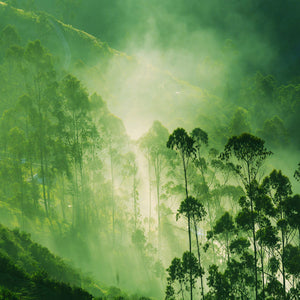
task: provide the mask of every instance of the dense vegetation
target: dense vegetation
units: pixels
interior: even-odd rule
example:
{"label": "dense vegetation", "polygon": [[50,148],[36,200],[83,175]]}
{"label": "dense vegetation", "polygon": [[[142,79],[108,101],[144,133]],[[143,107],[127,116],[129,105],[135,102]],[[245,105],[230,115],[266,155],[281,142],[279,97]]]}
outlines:
{"label": "dense vegetation", "polygon": [[[82,1],[56,1],[57,9],[43,1],[0,1],[0,222],[13,230],[0,226],[0,296],[4,299],[23,297],[30,299],[88,299],[95,298],[132,299],[163,299],[299,299],[300,249],[299,144],[300,83],[297,72],[287,71],[281,56],[276,57],[284,76],[265,64],[260,66],[253,56],[234,46],[234,41],[223,38],[223,50],[201,63],[200,72],[187,68],[182,77],[189,81],[188,70],[197,77],[191,83],[178,79],[171,73],[149,65],[144,58],[131,57],[113,49],[98,39],[55,19],[51,14],[70,24],[80,24],[85,6]],[[90,275],[85,276],[69,267],[65,261],[52,254],[47,248]],[[186,13],[193,22],[208,26],[208,19],[196,22],[197,9]],[[268,13],[268,18],[277,20],[277,6]],[[32,242],[28,233],[43,246]],[[261,5],[258,15],[266,10]],[[224,21],[231,33],[234,29]],[[168,52],[168,42],[162,48]],[[126,130],[133,135],[134,141],[127,134]],[[277,43],[277,36],[270,39]]]}
{"label": "dense vegetation", "polygon": [[[92,283],[86,278],[81,278],[80,274],[68,267],[62,260],[50,253],[48,249],[32,242],[28,234],[21,233],[17,230],[11,231],[1,226],[1,247],[0,258],[1,272],[0,270],[1,282],[0,295],[1,299],[19,299],[21,297],[28,299],[92,299],[92,295],[80,288],[81,284],[93,290]],[[94,287],[94,292],[99,295],[104,295],[101,290]]]}

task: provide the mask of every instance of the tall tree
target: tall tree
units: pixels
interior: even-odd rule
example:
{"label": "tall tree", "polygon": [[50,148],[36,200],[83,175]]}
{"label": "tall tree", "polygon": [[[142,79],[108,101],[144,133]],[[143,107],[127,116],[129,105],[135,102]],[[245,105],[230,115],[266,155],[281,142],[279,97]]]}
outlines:
{"label": "tall tree", "polygon": [[203,275],[204,273],[203,268],[201,264],[201,259],[199,242],[198,237],[198,226],[200,221],[202,221],[206,214],[206,212],[202,203],[197,199],[193,197],[190,196],[183,201],[182,201],[178,210],[176,217],[177,220],[181,214],[182,215],[188,219],[192,220],[194,227],[195,234],[197,247],[198,263],[197,261],[198,265],[199,274],[201,281],[201,291],[202,299],[204,299],[204,292]]}
{"label": "tall tree", "polygon": [[[189,136],[183,128],[177,128],[169,137],[167,143],[167,147],[176,151],[180,155],[182,162],[184,175],[185,187],[186,199],[185,201],[189,202],[188,185],[188,181],[187,172],[190,160],[194,156],[195,152],[194,141],[192,137]],[[192,254],[191,243],[191,215],[189,211],[187,216],[188,222],[188,226],[189,248],[189,253]],[[193,286],[192,271],[190,268],[190,296],[191,300],[193,299]]]}
{"label": "tall tree", "polygon": [[65,140],[70,149],[73,163],[73,184],[74,188],[73,205],[73,225],[78,225],[85,215],[86,206],[83,202],[85,198],[84,191],[85,188],[83,158],[85,149],[88,144],[88,138],[90,134],[90,121],[88,116],[88,112],[90,108],[88,96],[80,81],[75,77],[71,75],[67,75],[62,82],[61,92],[64,104],[66,117],[65,128]]}
{"label": "tall tree", "polygon": [[43,197],[46,214],[49,217],[49,205],[50,183],[49,162],[51,147],[52,126],[50,117],[52,100],[54,94],[57,87],[56,82],[56,75],[53,67],[51,55],[43,48],[39,40],[33,42],[29,42],[25,50],[24,56],[25,60],[24,74],[28,93],[27,101],[22,103],[26,106],[25,111],[29,112],[29,119],[33,133],[33,141],[36,146],[37,157],[39,157],[40,171],[40,176],[42,180]]}
{"label": "tall tree", "polygon": [[138,196],[139,198],[138,189],[138,168],[135,154],[132,152],[128,152],[125,156],[124,172],[124,176],[131,177],[132,183],[132,190],[131,194],[133,199],[134,219],[133,217],[134,228],[134,232],[136,230],[138,226],[139,209]]}
{"label": "tall tree", "polygon": [[158,229],[158,249],[160,249],[161,231],[161,222],[160,201],[161,189],[162,173],[165,163],[165,158],[167,154],[166,142],[169,136],[168,130],[158,121],[155,121],[150,129],[140,140],[140,146],[146,153],[148,162],[149,178],[150,199],[149,200],[149,225],[150,227],[151,209],[151,179],[150,164],[153,168],[154,172],[156,189],[157,207]]}
{"label": "tall tree", "polygon": [[239,176],[246,191],[247,196],[250,201],[250,207],[251,225],[253,242],[254,254],[255,287],[255,299],[258,299],[258,290],[259,286],[258,281],[257,252],[255,223],[254,204],[254,196],[253,186],[256,181],[258,173],[267,157],[273,153],[267,150],[263,140],[248,133],[245,133],[239,136],[234,136],[230,138],[225,146],[224,152],[221,154],[221,158],[228,161],[231,160],[235,164],[236,171]]}
{"label": "tall tree", "polygon": [[217,235],[221,235],[222,237],[225,241],[225,246],[227,257],[227,261],[229,264],[230,260],[230,252],[229,243],[232,236],[236,230],[233,220],[232,216],[227,212],[225,212],[216,222],[215,226],[213,228],[213,233]]}
{"label": "tall tree", "polygon": [[275,220],[278,228],[281,233],[281,252],[282,278],[284,298],[286,299],[286,285],[285,250],[286,246],[289,241],[289,235],[291,228],[288,223],[286,216],[287,205],[286,204],[289,198],[291,198],[292,193],[291,184],[288,177],[284,176],[281,171],[273,170],[270,175],[264,178],[262,185],[265,191],[272,201],[273,206],[273,210],[270,214]]}

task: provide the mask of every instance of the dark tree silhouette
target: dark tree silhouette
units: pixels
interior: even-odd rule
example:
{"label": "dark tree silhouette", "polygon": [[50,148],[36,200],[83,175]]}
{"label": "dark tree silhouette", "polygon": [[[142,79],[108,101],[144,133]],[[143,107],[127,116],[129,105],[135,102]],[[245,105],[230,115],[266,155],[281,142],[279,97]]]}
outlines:
{"label": "dark tree silhouette", "polygon": [[267,150],[263,140],[248,133],[245,133],[239,136],[234,136],[229,139],[221,156],[222,159],[233,162],[236,168],[236,172],[240,177],[248,197],[250,201],[249,205],[251,226],[252,231],[254,254],[255,289],[255,299],[258,299],[258,290],[259,286],[258,282],[257,251],[255,228],[254,201],[254,196],[253,185],[256,181],[258,173],[266,158],[272,154],[272,152]]}
{"label": "dark tree silhouette", "polygon": [[[178,152],[182,160],[184,175],[185,185],[186,201],[188,202],[189,197],[188,192],[188,183],[187,172],[190,159],[194,156],[195,153],[194,142],[193,138],[189,136],[183,128],[177,128],[169,137],[167,143],[167,147],[174,150]],[[188,221],[188,225],[189,247],[189,253],[192,254],[191,243],[191,223],[190,221],[191,217],[190,213],[187,214]],[[190,294],[191,300],[193,299],[193,293],[192,274],[192,270],[190,270]]]}

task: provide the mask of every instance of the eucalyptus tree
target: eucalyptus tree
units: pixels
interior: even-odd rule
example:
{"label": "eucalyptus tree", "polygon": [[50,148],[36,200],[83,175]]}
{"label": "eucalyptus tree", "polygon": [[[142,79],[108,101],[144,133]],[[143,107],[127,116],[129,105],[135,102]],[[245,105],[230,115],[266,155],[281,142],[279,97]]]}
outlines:
{"label": "eucalyptus tree", "polygon": [[230,240],[235,232],[236,232],[236,228],[232,216],[227,212],[225,212],[216,222],[215,226],[213,228],[213,234],[216,235],[220,235],[221,239],[225,240],[225,245],[227,260],[227,262],[230,262],[230,243],[229,245]]}
{"label": "eucalyptus tree", "polygon": [[24,68],[24,73],[28,96],[25,105],[29,106],[30,113],[29,118],[33,131],[34,143],[36,146],[37,156],[39,157],[40,173],[42,179],[43,197],[46,214],[48,217],[49,213],[49,202],[49,190],[50,176],[48,166],[51,145],[50,140],[51,132],[51,100],[57,87],[56,82],[56,77],[52,62],[51,56],[42,46],[39,40],[33,42],[29,42],[25,49],[24,56],[25,61]]}
{"label": "eucalyptus tree", "polygon": [[[116,186],[115,183],[118,172],[120,168],[122,152],[125,151],[127,139],[124,127],[121,121],[113,115],[109,113],[104,102],[99,95],[93,102],[97,99],[97,101],[101,103],[96,112],[100,113],[99,119],[96,118],[97,124],[100,128],[99,130],[102,143],[102,148],[107,152],[109,161],[109,165],[111,181],[111,191],[112,213],[112,220],[113,244],[115,240],[115,231],[117,216],[117,207],[115,191]],[[97,96],[92,96],[91,99],[95,98]]]}
{"label": "eucalyptus tree", "polygon": [[262,186],[266,193],[270,198],[273,206],[273,210],[269,212],[270,217],[273,217],[276,223],[277,227],[281,234],[281,251],[280,255],[282,270],[282,280],[283,286],[284,298],[286,298],[286,277],[285,254],[286,250],[285,249],[291,240],[291,234],[293,230],[288,221],[289,209],[289,202],[292,197],[292,191],[291,184],[288,177],[284,176],[281,171],[273,170],[269,176],[265,177],[263,181]]}
{"label": "eucalyptus tree", "polygon": [[71,75],[67,75],[63,80],[61,86],[61,94],[63,98],[63,103],[65,115],[65,141],[68,145],[73,163],[73,184],[74,188],[73,205],[73,224],[80,222],[83,215],[82,212],[86,209],[81,201],[84,201],[84,197],[83,193],[84,187],[83,158],[85,149],[88,145],[88,140],[90,133],[90,121],[88,116],[88,112],[90,108],[88,95],[81,83],[77,78]]}
{"label": "eucalyptus tree", "polygon": [[[200,270],[199,272],[197,259],[194,254],[187,251],[183,253],[182,259],[176,257],[172,260],[171,264],[167,270],[168,274],[167,282],[166,295],[165,299],[176,299],[175,294],[181,294],[181,298],[184,300],[184,290],[188,290],[188,283],[189,281],[194,289],[196,281],[199,276]],[[176,285],[174,289],[174,286],[178,281],[179,289],[176,293]],[[192,281],[190,281],[190,274],[192,274]]]}
{"label": "eucalyptus tree", "polygon": [[139,209],[138,196],[139,198],[138,189],[138,176],[137,178],[138,172],[138,167],[135,154],[133,152],[129,152],[124,155],[125,162],[123,166],[124,170],[123,172],[125,176],[130,178],[131,176],[132,184],[132,191],[131,193],[133,200],[134,217],[133,218],[134,227],[134,231],[136,230],[138,225]]}
{"label": "eucalyptus tree", "polygon": [[[183,167],[185,185],[185,189],[186,199],[184,200],[188,204],[189,200],[190,200],[188,192],[188,181],[187,172],[190,160],[194,157],[195,153],[195,149],[194,144],[195,142],[193,138],[189,136],[183,128],[176,128],[173,132],[169,137],[167,143],[167,147],[175,150],[179,154],[182,161]],[[191,214],[188,210],[187,214],[188,224],[189,250],[189,253],[192,254],[191,239]],[[192,270],[190,270],[190,294],[191,300],[193,299],[193,287]]]}
{"label": "eucalyptus tree", "polygon": [[155,178],[157,205],[158,231],[158,240],[160,246],[161,232],[161,219],[160,204],[162,173],[163,169],[165,165],[165,159],[167,155],[166,141],[168,140],[169,134],[167,129],[158,121],[154,121],[153,125],[145,135],[140,139],[139,143],[142,150],[146,153],[148,164],[149,188],[149,232],[150,230],[151,206],[151,166],[153,167]]}
{"label": "eucalyptus tree", "polygon": [[257,179],[258,173],[267,157],[269,157],[273,152],[268,151],[264,145],[265,142],[261,139],[248,133],[244,133],[239,136],[234,136],[230,138],[225,146],[224,152],[221,154],[221,158],[227,161],[231,161],[234,165],[237,174],[241,180],[249,200],[250,224],[252,232],[254,255],[255,288],[255,299],[258,299],[258,290],[259,286],[258,281],[257,252],[255,223],[254,202],[254,196],[253,186]]}
{"label": "eucalyptus tree", "polygon": [[[197,193],[199,198],[202,199],[207,206],[207,211],[209,219],[209,223],[212,228],[213,224],[213,220],[214,218],[213,213],[217,214],[218,209],[213,210],[213,205],[215,208],[220,208],[220,204],[216,207],[216,200],[220,199],[217,186],[218,186],[216,178],[216,170],[215,165],[217,153],[217,149],[212,149],[208,150],[208,135],[205,131],[200,128],[194,128],[191,133],[191,137],[193,138],[194,142],[194,146],[196,150],[193,160],[196,169],[200,171],[200,175],[201,179],[197,186]],[[212,257],[215,261],[215,246],[212,240],[211,244],[214,256]],[[197,242],[197,248],[199,248],[198,241]],[[209,162],[209,158],[212,160]],[[213,184],[215,184],[213,189]],[[206,156],[203,154],[207,154]]]}
{"label": "eucalyptus tree", "polygon": [[204,273],[203,268],[201,264],[201,259],[199,243],[198,236],[198,225],[200,221],[202,221],[206,214],[206,212],[202,203],[197,199],[193,197],[190,196],[181,202],[176,218],[177,220],[182,214],[185,218],[189,218],[193,221],[196,240],[197,247],[198,261],[197,260],[199,274],[201,281],[201,289],[202,299],[204,299],[204,294],[203,275]]}
{"label": "eucalyptus tree", "polygon": [[173,286],[173,284],[177,281],[178,281],[180,288],[179,292],[177,293],[181,293],[181,296],[183,300],[184,300],[184,287],[185,279],[182,264],[181,259],[176,257],[172,260],[171,264],[167,270],[169,276],[168,276],[167,280],[166,297],[165,299],[175,299],[175,290]]}
{"label": "eucalyptus tree", "polygon": [[24,153],[26,141],[24,132],[19,128],[15,127],[10,130],[8,135],[9,141],[9,145],[8,149],[12,156],[13,166],[14,171],[13,172],[14,176],[11,179],[13,183],[14,188],[14,192],[16,196],[17,203],[18,205],[20,201],[20,205],[22,216],[22,226],[24,229],[24,214],[25,204],[24,206],[25,190],[24,174],[23,170],[22,161]]}
{"label": "eucalyptus tree", "polygon": [[298,246],[300,247],[300,199],[300,195],[296,194],[286,199],[284,205],[285,213],[285,217],[290,227],[298,231]]}
{"label": "eucalyptus tree", "polygon": [[[273,250],[278,248],[277,230],[272,224],[270,220],[270,216],[274,214],[274,208],[270,199],[266,194],[263,188],[255,181],[252,186],[252,190],[254,197],[254,205],[255,221],[257,230],[256,233],[256,237],[258,244],[258,253],[260,256],[260,260],[261,266],[260,266],[262,282],[262,298],[265,299],[265,261],[265,253]],[[246,201],[240,201],[241,206],[245,208],[250,206]]]}
{"label": "eucalyptus tree", "polygon": [[191,133],[191,137],[193,138],[194,142],[194,146],[196,150],[196,155],[194,159],[194,162],[196,166],[200,171],[201,172],[202,184],[206,184],[205,176],[205,172],[207,169],[207,162],[203,156],[203,151],[202,153],[203,147],[208,147],[208,134],[200,128],[195,128]]}

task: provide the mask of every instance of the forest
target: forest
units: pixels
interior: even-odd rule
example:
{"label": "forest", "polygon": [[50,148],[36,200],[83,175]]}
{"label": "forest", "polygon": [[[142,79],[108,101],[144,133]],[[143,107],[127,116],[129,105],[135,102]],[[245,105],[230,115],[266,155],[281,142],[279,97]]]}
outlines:
{"label": "forest", "polygon": [[160,300],[260,299],[296,300],[300,298],[300,65],[299,23],[300,5],[296,0],[278,1],[246,0],[242,2],[235,1],[171,0],[162,1],[106,0],[8,0],[0,2],[0,299],[91,299]]}

